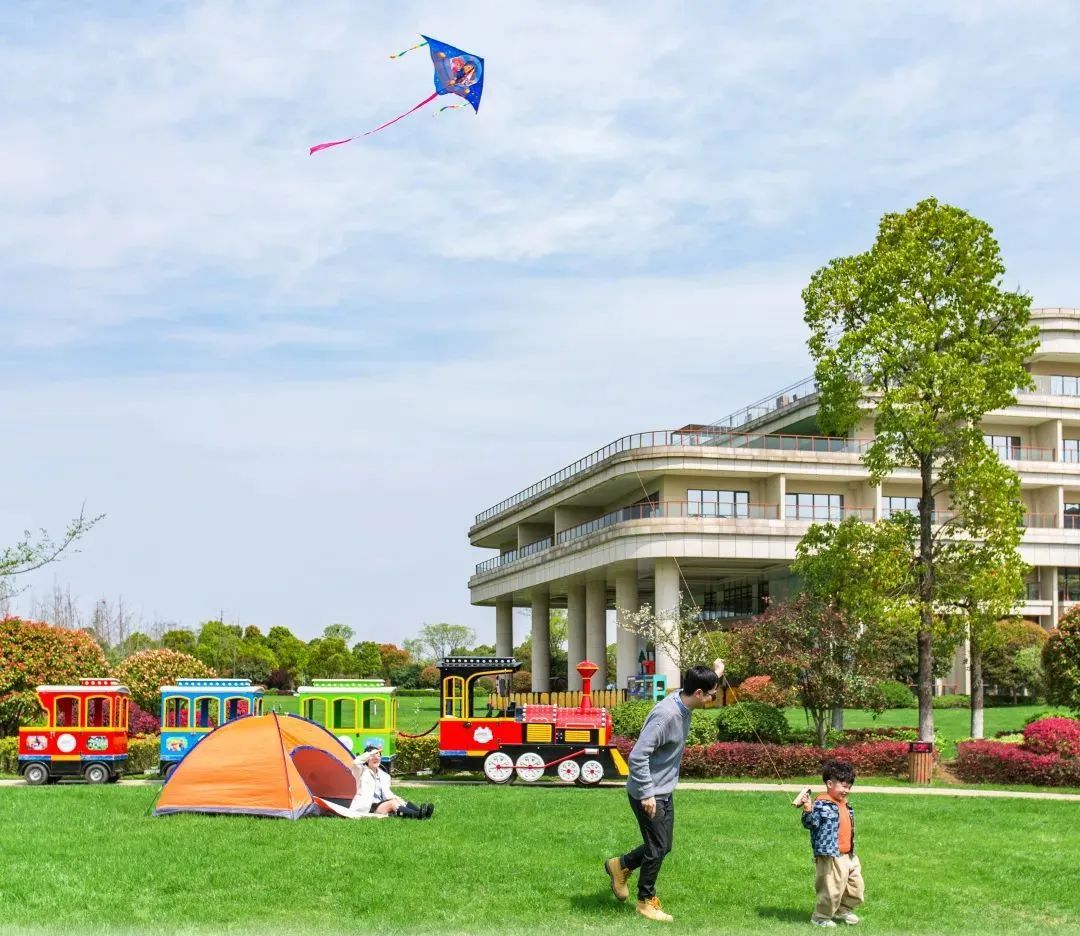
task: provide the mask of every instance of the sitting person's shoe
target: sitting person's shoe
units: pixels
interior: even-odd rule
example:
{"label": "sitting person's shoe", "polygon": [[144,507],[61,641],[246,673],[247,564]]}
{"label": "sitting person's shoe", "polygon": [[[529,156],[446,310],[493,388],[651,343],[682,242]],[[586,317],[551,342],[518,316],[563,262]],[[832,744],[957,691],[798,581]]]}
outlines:
{"label": "sitting person's shoe", "polygon": [[636,906],[637,912],[649,919],[664,922],[673,922],[673,917],[662,909],[658,898],[655,896],[646,900],[638,900]]}
{"label": "sitting person's shoe", "polygon": [[623,901],[627,900],[629,895],[628,882],[632,872],[624,868],[619,857],[614,857],[604,861],[604,868],[610,879],[612,892],[618,900]]}
{"label": "sitting person's shoe", "polygon": [[849,925],[855,925],[860,922],[860,918],[854,913],[850,911],[838,913],[832,918],[836,921],[842,922]]}
{"label": "sitting person's shoe", "polygon": [[819,920],[812,918],[810,922],[814,925],[821,927],[829,927],[836,928],[836,923],[831,919],[827,919]]}
{"label": "sitting person's shoe", "polygon": [[421,806],[421,818],[428,819],[432,816],[435,807],[434,804],[426,803]]}

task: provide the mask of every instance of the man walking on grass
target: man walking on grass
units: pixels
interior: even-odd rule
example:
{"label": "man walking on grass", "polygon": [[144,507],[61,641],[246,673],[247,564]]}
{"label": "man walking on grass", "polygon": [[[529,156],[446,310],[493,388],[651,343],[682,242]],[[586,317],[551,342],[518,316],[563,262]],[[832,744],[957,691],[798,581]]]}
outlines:
{"label": "man walking on grass", "polygon": [[639,869],[636,911],[651,920],[671,922],[673,918],[662,909],[654,888],[664,857],[671,851],[674,820],[673,792],[678,780],[681,761],[690,726],[692,710],[705,707],[715,701],[719,680],[724,668],[723,661],[717,660],[713,669],[703,666],[692,667],[684,674],[681,689],[656,704],[646,719],[638,739],[629,756],[629,774],[627,789],[631,808],[638,822],[643,843],[629,853],[605,860],[604,867],[610,879],[612,892],[623,902],[629,897],[628,881],[633,871]]}

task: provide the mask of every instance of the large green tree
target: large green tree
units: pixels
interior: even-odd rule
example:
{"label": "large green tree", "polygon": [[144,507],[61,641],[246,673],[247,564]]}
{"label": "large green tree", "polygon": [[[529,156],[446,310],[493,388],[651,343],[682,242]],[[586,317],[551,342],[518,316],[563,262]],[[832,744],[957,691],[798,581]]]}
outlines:
{"label": "large green tree", "polygon": [[430,656],[436,663],[440,660],[450,655],[455,648],[470,647],[475,643],[476,635],[473,630],[463,625],[457,625],[442,622],[431,624],[425,624],[420,628],[419,639]]}
{"label": "large green tree", "polygon": [[383,677],[383,666],[378,644],[373,641],[361,641],[354,646],[352,652],[359,677]]}
{"label": "large green tree", "polygon": [[1037,348],[1038,332],[1030,323],[1030,297],[1003,289],[1004,263],[990,226],[964,211],[928,198],[904,213],[883,216],[875,242],[866,253],[834,260],[814,274],[802,295],[820,398],[818,419],[824,432],[844,435],[857,427],[865,412],[873,409],[875,437],[863,458],[876,485],[897,469],[914,469],[919,480],[917,588],[920,738],[933,738],[933,672],[935,625],[940,599],[935,567],[936,495],[950,495],[949,477],[973,475],[956,467],[981,442],[980,423],[987,412],[1014,404],[1017,390],[1032,385],[1023,363]]}

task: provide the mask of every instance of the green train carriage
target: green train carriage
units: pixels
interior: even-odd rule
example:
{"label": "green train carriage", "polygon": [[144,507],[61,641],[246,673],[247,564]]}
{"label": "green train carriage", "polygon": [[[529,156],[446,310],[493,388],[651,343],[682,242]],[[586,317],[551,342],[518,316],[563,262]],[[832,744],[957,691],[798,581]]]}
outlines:
{"label": "green train carriage", "polygon": [[344,745],[355,754],[360,753],[367,744],[376,743],[381,745],[384,758],[392,757],[396,752],[396,740],[398,713],[395,687],[385,685],[381,679],[339,678],[312,680],[313,685],[298,687],[299,715],[323,726],[337,736]]}

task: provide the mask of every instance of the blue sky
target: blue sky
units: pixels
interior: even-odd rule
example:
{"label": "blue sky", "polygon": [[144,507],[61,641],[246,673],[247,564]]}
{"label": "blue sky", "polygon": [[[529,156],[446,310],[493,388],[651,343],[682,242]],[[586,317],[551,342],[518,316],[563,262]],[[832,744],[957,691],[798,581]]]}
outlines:
{"label": "blue sky", "polygon": [[[0,119],[0,396],[8,455],[0,466],[0,542],[13,542],[26,526],[59,529],[81,504],[108,515],[77,555],[33,579],[20,609],[59,583],[88,608],[98,596],[120,596],[146,620],[196,625],[210,615],[315,636],[328,622],[347,622],[363,637],[407,638],[425,621],[465,622],[490,639],[494,612],[469,607],[466,579],[485,553],[467,545],[472,515],[624,433],[716,419],[810,372],[799,292],[818,265],[869,245],[879,216],[933,194],[989,220],[1002,242],[1009,278],[1042,305],[1076,305],[1078,110],[1077,8],[1071,3],[703,4],[675,7],[633,3],[216,3],[8,5],[0,14]],[[430,93],[430,65],[422,50],[390,62],[421,31],[486,57],[485,95],[479,112],[420,113],[367,140],[308,158],[309,144],[362,131],[400,113]]]}

